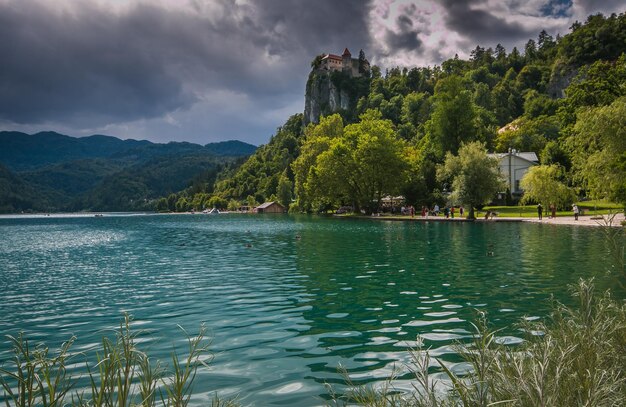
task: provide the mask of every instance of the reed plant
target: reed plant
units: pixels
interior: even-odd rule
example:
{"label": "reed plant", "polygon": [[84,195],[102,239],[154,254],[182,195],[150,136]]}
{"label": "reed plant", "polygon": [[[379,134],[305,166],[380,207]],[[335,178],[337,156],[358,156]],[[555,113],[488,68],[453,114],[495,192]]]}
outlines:
{"label": "reed plant", "polygon": [[[72,375],[67,368],[75,364],[76,358],[85,357],[84,353],[71,354],[70,350],[75,338],[64,343],[58,351],[53,352],[43,345],[32,346],[23,334],[7,337],[12,346],[13,354],[12,359],[0,367],[0,384],[3,390],[5,406],[25,407],[40,406],[48,407],[75,406],[121,407],[134,406],[153,407],[157,405],[183,407],[190,403],[193,392],[193,386],[199,367],[208,365],[210,358],[205,326],[201,326],[198,334],[193,336],[186,332],[188,348],[184,358],[173,352],[171,366],[165,366],[159,361],[154,361],[136,346],[136,338],[139,333],[131,330],[131,317],[127,314],[112,339],[105,336],[95,353],[95,364],[85,363],[86,373]],[[238,404],[232,400],[221,400],[216,395],[210,404],[215,407],[233,407]],[[78,385],[85,376],[89,384],[80,389]]]}
{"label": "reed plant", "polygon": [[612,263],[612,270],[608,271],[615,273],[619,278],[619,282],[624,289],[624,285],[623,281],[626,281],[626,248],[625,229],[622,224],[622,227],[615,227],[617,223],[617,218],[618,212],[611,212],[608,214],[603,216],[598,220],[596,221],[600,227],[604,235],[604,239],[607,251]]}
{"label": "reed plant", "polygon": [[[353,403],[375,407],[427,407],[452,406],[475,407],[502,406],[544,407],[553,406],[626,406],[626,305],[613,299],[609,292],[599,295],[595,293],[593,281],[581,280],[572,290],[578,307],[568,307],[558,303],[553,303],[553,311],[545,322],[522,322],[519,327],[526,337],[522,344],[510,346],[500,344],[497,338],[498,331],[489,328],[486,318],[480,317],[474,327],[473,340],[468,344],[457,344],[456,350],[471,367],[465,375],[456,375],[441,360],[437,360],[438,368],[431,366],[429,350],[420,348],[412,350],[413,393],[407,394],[394,388],[392,380],[377,388],[350,385],[347,394],[333,397],[333,405],[349,405]],[[431,378],[434,369],[444,372],[447,380],[435,383]]]}

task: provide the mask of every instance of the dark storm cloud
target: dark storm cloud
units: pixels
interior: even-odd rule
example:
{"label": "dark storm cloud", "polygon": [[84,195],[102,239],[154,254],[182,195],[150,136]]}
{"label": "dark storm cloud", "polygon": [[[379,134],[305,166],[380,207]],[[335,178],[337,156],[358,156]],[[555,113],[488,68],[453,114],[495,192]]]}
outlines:
{"label": "dark storm cloud", "polygon": [[482,3],[482,0],[471,0],[467,1],[451,0],[442,0],[447,11],[446,22],[448,28],[458,33],[469,40],[478,43],[490,43],[494,41],[506,42],[518,40],[522,38],[529,38],[537,34],[534,29],[530,29],[517,22],[509,22],[482,9],[478,9],[471,6]]}
{"label": "dark storm cloud", "polygon": [[259,103],[280,104],[280,93],[293,93],[293,87],[304,88],[309,62],[319,52],[340,52],[344,46],[365,47],[367,5],[360,1],[318,0],[314,2],[267,0],[245,5],[230,1],[190,1],[190,7],[167,7],[138,2],[116,11],[86,2],[74,1],[56,11],[54,3],[29,0],[0,1],[0,51],[3,61],[0,65],[0,120],[17,123],[62,122],[81,128],[162,116],[170,112],[188,109],[200,100],[206,100],[223,90],[241,94]]}
{"label": "dark storm cloud", "polygon": [[150,117],[193,102],[193,97],[183,92],[181,81],[169,72],[161,54],[146,51],[146,40],[129,31],[139,32],[143,27],[132,22],[132,16],[119,20],[110,15],[83,8],[75,15],[62,14],[50,15],[46,9],[27,2],[18,4],[0,4],[0,46],[3,62],[0,66],[0,112],[1,118],[23,123],[58,118],[89,116],[89,120],[113,117],[124,120],[139,116]]}
{"label": "dark storm cloud", "polygon": [[394,51],[401,50],[405,51],[410,50],[416,51],[422,44],[421,40],[418,38],[419,30],[414,29],[413,25],[413,20],[407,15],[401,15],[396,19],[398,32],[387,29],[385,36],[385,41],[388,47]]}

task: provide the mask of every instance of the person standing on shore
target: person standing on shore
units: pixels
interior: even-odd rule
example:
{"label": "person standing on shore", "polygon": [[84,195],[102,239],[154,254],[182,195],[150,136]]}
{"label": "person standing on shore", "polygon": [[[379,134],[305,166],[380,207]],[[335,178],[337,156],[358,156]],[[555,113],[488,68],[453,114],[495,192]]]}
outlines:
{"label": "person standing on shore", "polygon": [[439,204],[435,204],[434,208],[433,209],[435,216],[438,216],[440,209],[438,205]]}
{"label": "person standing on shore", "polygon": [[578,220],[580,210],[579,212],[579,210],[578,206],[575,204],[573,204],[572,207],[573,207],[573,211],[575,219],[576,220]]}
{"label": "person standing on shore", "polygon": [[551,204],[550,206],[551,214],[551,218],[556,218],[556,206],[555,204]]}
{"label": "person standing on shore", "polygon": [[464,207],[461,205],[459,209],[460,217],[463,218],[464,211]]}
{"label": "person standing on shore", "polygon": [[539,203],[537,206],[537,211],[539,220],[542,220],[543,209],[541,204]]}

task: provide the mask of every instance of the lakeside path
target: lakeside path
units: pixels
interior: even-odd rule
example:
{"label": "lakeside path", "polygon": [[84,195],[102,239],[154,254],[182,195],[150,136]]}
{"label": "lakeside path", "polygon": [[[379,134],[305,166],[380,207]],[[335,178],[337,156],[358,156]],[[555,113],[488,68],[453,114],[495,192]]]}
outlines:
{"label": "lakeside path", "polygon": [[[591,227],[604,226],[621,227],[621,224],[625,219],[624,213],[617,213],[611,223],[608,215],[588,216],[590,215],[580,216],[578,220],[575,220],[574,216],[559,216],[555,218],[550,218],[545,215],[541,221],[536,217],[495,217],[492,219],[485,219],[482,217],[477,218],[474,222],[519,222],[536,223],[558,225],[586,226]],[[366,219],[396,221],[436,222],[470,222],[465,218],[458,217],[447,219],[442,216],[431,216],[425,217],[417,216],[413,217],[407,216],[361,216],[357,218]]]}

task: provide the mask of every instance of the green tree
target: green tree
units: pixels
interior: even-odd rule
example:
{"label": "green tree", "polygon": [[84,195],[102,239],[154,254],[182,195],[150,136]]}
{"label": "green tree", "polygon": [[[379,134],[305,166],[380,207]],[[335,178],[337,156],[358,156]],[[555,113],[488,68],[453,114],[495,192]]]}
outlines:
{"label": "green tree", "polygon": [[626,204],[626,96],[618,99],[608,106],[592,108],[579,113],[573,134],[568,140],[568,146],[572,154],[573,165],[578,174],[578,178],[594,198],[604,198]]}
{"label": "green tree", "polygon": [[564,169],[558,165],[540,165],[531,167],[521,180],[520,186],[524,193],[522,200],[523,203],[533,202],[542,203],[544,206],[553,204],[560,208],[566,208],[574,201],[575,197],[574,191],[561,180],[564,178]]}
{"label": "green tree", "polygon": [[499,132],[496,138],[496,150],[502,152],[507,151],[510,147],[520,151],[530,151],[538,153],[542,151],[548,141],[556,140],[558,138],[560,129],[558,121],[555,117],[544,116],[534,119],[527,119],[523,117],[514,121],[504,130]]}
{"label": "green tree", "polygon": [[475,120],[476,114],[471,93],[464,86],[461,78],[456,75],[438,81],[435,89],[433,114],[427,124],[427,129],[431,140],[440,157],[449,152],[456,154],[462,142],[476,141],[478,131]]}
{"label": "green tree", "polygon": [[[397,193],[405,180],[408,164],[403,153],[404,143],[396,137],[392,123],[381,118],[380,112],[370,110],[361,116],[361,122],[343,128],[343,136],[327,139],[327,148],[316,157],[305,174],[297,174],[301,171],[306,171],[307,165],[295,165],[296,179],[303,178],[308,187],[309,200],[329,202],[335,204],[343,202],[351,202],[357,212],[363,207],[369,214],[378,207],[383,195]],[[309,143],[315,143],[319,146],[319,141],[314,138],[305,143],[303,151],[307,149]]]}
{"label": "green tree", "polygon": [[359,73],[363,74],[367,74],[368,72],[367,66],[367,62],[364,51],[361,49],[359,53],[358,60],[358,69]]}
{"label": "green tree", "polygon": [[277,194],[278,200],[285,208],[289,208],[292,198],[293,184],[284,173],[280,178],[278,183],[277,190]]}
{"label": "green tree", "polygon": [[228,211],[233,211],[233,212],[238,210],[240,206],[240,202],[233,199],[231,199],[228,201],[228,205],[227,207]]}
{"label": "green tree", "polygon": [[504,187],[499,172],[498,159],[489,156],[483,144],[479,142],[471,142],[461,146],[457,155],[453,155],[450,151],[446,155],[445,162],[437,168],[437,177],[440,182],[451,182],[452,193],[451,199],[469,207],[468,219],[475,219],[474,207],[490,202],[496,193]]}
{"label": "green tree", "polygon": [[250,210],[251,210],[257,206],[258,206],[258,203],[256,199],[253,195],[248,195],[246,199],[246,204],[249,206]]}
{"label": "green tree", "polygon": [[429,99],[429,95],[425,93],[421,93],[411,92],[404,98],[401,113],[402,122],[412,124],[416,129],[422,126],[427,120],[431,112],[431,103]]}
{"label": "green tree", "polygon": [[307,212],[312,211],[314,207],[319,207],[324,204],[318,201],[319,196],[316,192],[316,164],[318,156],[329,148],[331,139],[342,137],[344,128],[342,119],[340,115],[335,114],[330,116],[321,118],[318,126],[310,125],[305,129],[305,141],[301,148],[301,152],[299,156],[292,164],[292,169],[294,173],[295,184],[296,206],[300,211]]}
{"label": "green tree", "polygon": [[160,212],[165,212],[169,210],[167,197],[166,199],[164,196],[157,201],[156,208],[156,210]]}
{"label": "green tree", "polygon": [[176,202],[175,207],[177,212],[184,212],[189,210],[190,209],[190,205],[186,198],[187,197],[180,197]]}
{"label": "green tree", "polygon": [[556,141],[551,141],[546,144],[544,148],[540,154],[540,162],[544,165],[557,164],[561,165],[567,172],[571,169],[571,159],[569,155],[562,145],[562,144]]}
{"label": "green tree", "polygon": [[206,207],[216,208],[221,210],[227,208],[229,202],[225,199],[219,196],[215,196],[210,197],[206,202]]}

